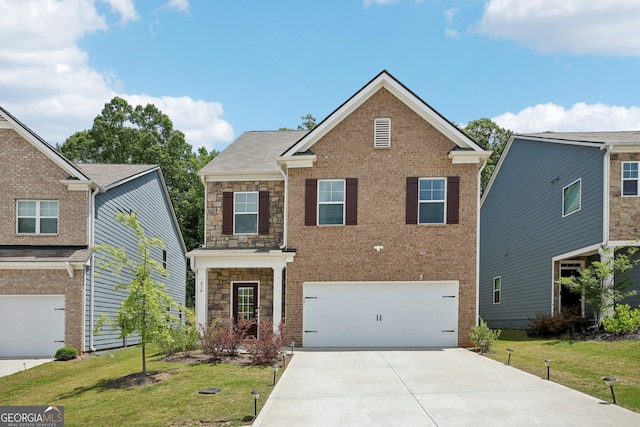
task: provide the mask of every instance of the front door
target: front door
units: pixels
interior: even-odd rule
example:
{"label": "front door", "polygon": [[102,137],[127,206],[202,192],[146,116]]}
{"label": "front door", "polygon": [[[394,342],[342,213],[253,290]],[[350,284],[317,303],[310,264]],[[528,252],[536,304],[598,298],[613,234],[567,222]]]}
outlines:
{"label": "front door", "polygon": [[[581,294],[573,292],[566,285],[562,285],[560,289],[561,310],[573,311],[577,314],[582,314]],[[584,262],[580,261],[573,262],[561,262],[560,277],[575,277],[579,274],[578,270],[584,267]]]}
{"label": "front door", "polygon": [[[251,283],[235,283],[233,286],[233,293],[234,297],[233,306],[233,317],[236,322],[243,320],[257,320],[258,304],[258,283],[253,282]],[[257,326],[255,323],[249,331],[252,336],[257,336]]]}

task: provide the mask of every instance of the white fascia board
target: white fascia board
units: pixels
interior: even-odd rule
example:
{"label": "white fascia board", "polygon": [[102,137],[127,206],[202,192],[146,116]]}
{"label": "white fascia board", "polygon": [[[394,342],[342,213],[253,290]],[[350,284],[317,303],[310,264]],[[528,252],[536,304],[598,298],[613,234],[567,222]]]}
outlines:
{"label": "white fascia board", "polygon": [[282,181],[283,179],[282,175],[279,171],[267,172],[249,172],[243,171],[241,172],[231,172],[207,174],[201,175],[205,182],[217,182],[232,181],[236,182],[245,181]]}
{"label": "white fascia board", "polygon": [[578,249],[568,252],[554,256],[552,259],[553,262],[572,258],[588,254],[597,253],[598,249],[600,249],[601,245],[600,243],[592,245],[582,248]]}
{"label": "white fascia board", "polygon": [[268,252],[260,252],[251,249],[227,250],[196,249],[186,254],[192,260],[191,264],[197,270],[213,268],[284,268],[287,263],[293,262],[295,252],[284,252],[280,250],[272,250]]}
{"label": "white fascia board", "polygon": [[387,73],[383,72],[346,102],[297,143],[284,153],[283,157],[293,156],[296,152],[304,152],[330,131],[334,127],[383,87],[390,92],[408,106],[415,112],[461,148],[483,151],[480,147],[461,131],[429,107],[420,99]]}
{"label": "white fascia board", "polygon": [[480,164],[487,160],[491,155],[493,151],[467,151],[453,150],[449,152],[448,156],[452,161],[453,164]]}
{"label": "white fascia board", "polygon": [[66,185],[69,191],[88,191],[94,188],[99,187],[91,181],[68,180],[59,180],[64,185]]}
{"label": "white fascia board", "polygon": [[289,157],[284,156],[282,157],[278,157],[276,160],[279,165],[286,165],[287,168],[308,168],[313,166],[317,159],[317,155],[297,155]]}
{"label": "white fascia board", "polygon": [[61,261],[41,261],[37,262],[23,261],[9,261],[5,262],[0,262],[0,270],[65,270],[69,271],[70,268],[74,270],[82,270],[86,267],[84,262],[70,262],[72,263]]}

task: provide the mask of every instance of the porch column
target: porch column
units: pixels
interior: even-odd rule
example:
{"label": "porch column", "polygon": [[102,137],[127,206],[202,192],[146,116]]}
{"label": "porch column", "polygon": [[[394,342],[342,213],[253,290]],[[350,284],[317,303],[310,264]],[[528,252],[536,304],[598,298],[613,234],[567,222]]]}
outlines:
{"label": "porch column", "polygon": [[[606,298],[604,302],[604,310],[600,313],[600,317],[601,318],[597,319],[598,325],[605,317],[613,315],[614,311],[613,302],[614,275],[610,275],[603,279],[603,286],[606,291]],[[600,260],[603,264],[608,265],[613,265],[613,259],[615,255],[614,250],[606,251],[601,248],[598,251],[600,256]]]}
{"label": "porch column", "polygon": [[274,332],[278,332],[280,324],[282,320],[282,310],[283,272],[283,267],[273,267],[273,324]]}
{"label": "porch column", "polygon": [[209,322],[208,317],[208,293],[207,270],[206,268],[199,268],[197,272],[195,287],[195,293],[196,317],[198,324],[204,327],[208,327]]}

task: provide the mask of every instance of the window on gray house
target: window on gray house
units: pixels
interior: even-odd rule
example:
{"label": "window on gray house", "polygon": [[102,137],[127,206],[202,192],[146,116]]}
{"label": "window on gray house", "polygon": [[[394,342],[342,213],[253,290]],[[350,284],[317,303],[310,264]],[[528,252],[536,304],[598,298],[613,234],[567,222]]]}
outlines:
{"label": "window on gray house", "polygon": [[581,179],[578,179],[567,186],[563,188],[563,217],[567,216],[580,210],[581,208]]}
{"label": "window on gray house", "polygon": [[493,304],[499,304],[501,301],[501,277],[499,276],[500,277],[495,277],[493,280]]}

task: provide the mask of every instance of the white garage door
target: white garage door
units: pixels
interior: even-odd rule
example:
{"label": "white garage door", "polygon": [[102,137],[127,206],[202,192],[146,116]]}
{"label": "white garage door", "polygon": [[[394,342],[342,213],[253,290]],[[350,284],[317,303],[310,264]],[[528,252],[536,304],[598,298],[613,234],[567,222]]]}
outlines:
{"label": "white garage door", "polygon": [[458,281],[453,281],[436,282],[308,282],[303,284],[304,303],[303,314],[303,346],[308,347],[456,347],[458,328]]}
{"label": "white garage door", "polygon": [[65,302],[65,295],[40,295],[34,296],[20,295],[16,296],[0,296],[0,357],[52,357],[59,348],[64,346]]}

